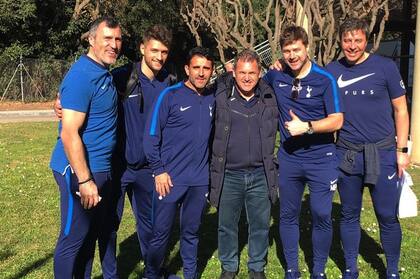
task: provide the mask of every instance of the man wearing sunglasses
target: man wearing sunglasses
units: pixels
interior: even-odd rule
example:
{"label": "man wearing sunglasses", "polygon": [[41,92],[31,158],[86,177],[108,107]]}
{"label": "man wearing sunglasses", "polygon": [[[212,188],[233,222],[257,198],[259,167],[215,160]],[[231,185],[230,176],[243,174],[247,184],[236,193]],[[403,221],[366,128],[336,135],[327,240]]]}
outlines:
{"label": "man wearing sunglasses", "polygon": [[285,276],[286,279],[300,278],[298,264],[299,218],[303,192],[307,183],[309,187],[312,222],[313,265],[311,278],[327,278],[324,271],[329,252],[332,239],[332,226],[331,215],[333,195],[337,185],[338,175],[338,163],[334,141],[334,132],[341,128],[343,121],[343,108],[336,82],[333,76],[308,59],[308,38],[304,28],[292,26],[284,30],[280,39],[280,44],[286,67],[283,72],[270,70],[264,78],[274,88],[280,114],[280,121],[281,145],[278,152],[279,168],[280,214],[280,234],[287,265]]}

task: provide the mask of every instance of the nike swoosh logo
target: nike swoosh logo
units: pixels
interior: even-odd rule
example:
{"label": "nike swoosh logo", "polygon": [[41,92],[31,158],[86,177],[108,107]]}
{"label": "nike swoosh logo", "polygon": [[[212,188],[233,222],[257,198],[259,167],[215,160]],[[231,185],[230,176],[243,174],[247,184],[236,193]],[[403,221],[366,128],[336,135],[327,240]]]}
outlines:
{"label": "nike swoosh logo", "polygon": [[183,107],[181,105],[180,110],[182,112],[188,110],[190,107],[191,109],[191,106]]}
{"label": "nike swoosh logo", "polygon": [[388,180],[391,180],[396,174],[396,173],[395,171],[392,175],[388,175]]}
{"label": "nike swoosh logo", "polygon": [[334,179],[336,180],[330,181],[330,184],[335,184],[336,183],[338,179]]}
{"label": "nike swoosh logo", "polygon": [[344,75],[340,75],[337,81],[337,83],[340,89],[341,88],[346,87],[350,85],[366,78],[375,74],[376,73],[371,73],[366,75],[365,75],[355,78],[347,80],[343,80],[342,77]]}
{"label": "nike swoosh logo", "polygon": [[279,87],[284,87],[289,86],[287,84],[279,83]]}

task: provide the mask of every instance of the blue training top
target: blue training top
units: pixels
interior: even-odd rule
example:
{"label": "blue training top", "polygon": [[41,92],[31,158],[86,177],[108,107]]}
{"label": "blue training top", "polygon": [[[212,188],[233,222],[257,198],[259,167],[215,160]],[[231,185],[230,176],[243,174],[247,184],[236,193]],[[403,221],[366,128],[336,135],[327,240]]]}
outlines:
{"label": "blue training top", "polygon": [[275,92],[278,104],[280,115],[279,128],[281,145],[278,152],[278,158],[296,162],[320,162],[327,158],[335,158],[335,149],[333,133],[317,133],[310,135],[303,135],[292,137],[288,131],[284,126],[284,122],[292,120],[289,111],[291,110],[303,121],[314,121],[322,119],[326,117],[330,114],[343,112],[342,102],[338,91],[336,82],[331,74],[312,62],[311,69],[307,76],[301,79],[298,97],[295,101],[291,95],[294,77],[289,68],[283,72],[271,70],[263,77],[273,88]]}
{"label": "blue training top", "polygon": [[[141,63],[136,63],[134,67],[138,67],[139,77],[139,83],[130,94],[127,98],[119,97],[118,114],[118,144],[117,151],[121,153],[114,155],[119,156],[124,156],[125,163],[134,168],[139,168],[148,165],[143,146],[143,138],[145,131],[146,121],[155,100],[159,93],[169,86],[169,78],[168,72],[163,69],[159,73],[152,81],[141,72]],[[131,72],[129,67],[126,65],[112,71],[117,89],[124,92],[126,89],[126,84]]]}
{"label": "blue training top", "polygon": [[214,96],[213,92],[207,91],[201,96],[181,82],[162,91],[154,104],[152,112],[147,123],[147,129],[144,138],[144,148],[149,164],[155,175],[167,172],[171,177],[172,181],[175,186],[203,186],[209,184],[209,167],[208,163],[209,143],[209,139],[212,127],[212,121],[214,109]]}
{"label": "blue training top", "polygon": [[371,53],[366,60],[359,64],[353,65],[349,65],[344,58],[329,64],[327,68],[335,77],[346,108],[346,113],[343,126],[338,136],[355,144],[368,143],[375,143],[389,136],[395,136],[395,128],[393,115],[392,100],[405,94],[405,87],[400,74],[396,65],[391,59],[385,58]]}
{"label": "blue training top", "polygon": [[[86,113],[86,117],[85,122],[80,131],[81,137],[86,150],[85,154],[88,165],[92,173],[99,172],[110,171],[111,167],[111,158],[116,141],[117,98],[117,93],[113,81],[112,76],[107,68],[97,63],[86,55],[83,55],[74,63],[62,82],[60,89],[60,97],[62,108],[76,111]],[[60,120],[58,131],[58,139],[51,158],[50,165],[51,169],[64,174],[66,169],[69,165],[64,149],[61,137],[62,124]]]}

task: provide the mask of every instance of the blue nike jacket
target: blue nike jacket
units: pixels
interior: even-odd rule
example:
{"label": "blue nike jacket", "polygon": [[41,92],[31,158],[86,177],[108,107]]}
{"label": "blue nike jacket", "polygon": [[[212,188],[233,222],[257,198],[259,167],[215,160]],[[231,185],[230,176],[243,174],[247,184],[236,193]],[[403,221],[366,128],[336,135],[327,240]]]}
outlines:
{"label": "blue nike jacket", "polygon": [[155,175],[167,172],[170,176],[174,186],[203,186],[209,184],[209,139],[212,128],[212,123],[214,107],[214,94],[209,89],[201,96],[191,89],[185,86],[184,82],[180,82],[162,91],[154,103],[152,112],[149,116],[144,137],[144,150],[149,164]]}
{"label": "blue nike jacket", "polygon": [[[125,65],[112,71],[119,95],[118,109],[117,148],[115,156],[121,156],[118,161],[128,165],[131,168],[138,169],[148,164],[143,149],[143,139],[147,118],[150,112],[154,101],[161,91],[168,87],[170,82],[169,77],[169,73],[163,69],[153,80],[149,80],[141,71],[140,61],[139,63]],[[139,78],[138,82],[132,91],[128,96],[124,96],[126,89],[127,82],[130,77],[132,65],[138,68]]]}

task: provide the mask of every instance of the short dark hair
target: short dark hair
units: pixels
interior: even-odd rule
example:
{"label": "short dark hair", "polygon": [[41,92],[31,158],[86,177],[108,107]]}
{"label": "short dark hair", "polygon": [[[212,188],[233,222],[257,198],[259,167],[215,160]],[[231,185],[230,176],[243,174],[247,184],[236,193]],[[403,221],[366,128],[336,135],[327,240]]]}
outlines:
{"label": "short dark hair", "polygon": [[102,23],[105,22],[105,25],[110,28],[115,28],[120,27],[120,24],[112,17],[108,16],[104,16],[98,18],[91,23],[89,30],[89,36],[91,37],[95,37],[98,26]]}
{"label": "short dark hair", "polygon": [[234,66],[236,69],[237,62],[240,60],[244,62],[251,62],[256,61],[257,64],[259,69],[261,69],[261,61],[259,56],[256,52],[249,49],[244,49],[238,54],[237,55],[234,60]]}
{"label": "short dark hair", "polygon": [[142,38],[142,43],[144,44],[148,41],[153,39],[158,41],[162,43],[168,48],[170,48],[172,41],[172,32],[166,27],[162,25],[158,24],[151,26],[145,30],[145,31]]}
{"label": "short dark hair", "polygon": [[199,47],[195,47],[189,51],[187,58],[186,63],[188,66],[190,64],[192,59],[194,56],[198,56],[203,57],[212,62],[212,67],[214,64],[214,59],[210,52],[208,48]]}
{"label": "short dark hair", "polygon": [[348,18],[341,24],[339,29],[340,35],[340,40],[344,34],[348,32],[356,31],[357,30],[361,30],[365,35],[367,40],[369,37],[369,26],[366,20],[362,19],[354,18]]}
{"label": "short dark hair", "polygon": [[308,46],[308,37],[307,33],[303,27],[297,26],[292,25],[285,28],[282,33],[280,37],[280,47],[282,48],[286,45],[293,43],[294,41],[301,40],[304,46]]}

